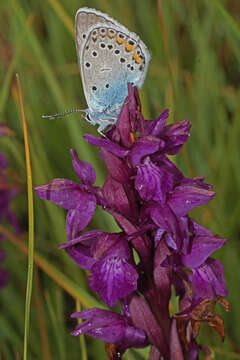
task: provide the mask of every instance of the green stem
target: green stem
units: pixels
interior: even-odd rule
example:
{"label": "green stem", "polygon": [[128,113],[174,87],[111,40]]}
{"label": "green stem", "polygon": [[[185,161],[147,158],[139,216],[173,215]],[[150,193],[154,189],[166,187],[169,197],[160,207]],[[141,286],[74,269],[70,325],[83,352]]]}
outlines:
{"label": "green stem", "polygon": [[27,286],[26,290],[25,313],[24,336],[24,360],[27,360],[27,353],[29,333],[30,310],[31,302],[33,275],[34,253],[34,218],[33,201],[32,178],[28,138],[26,119],[25,116],[23,99],[21,86],[20,79],[18,74],[16,74],[18,91],[19,95],[20,105],[22,118],[22,122],[24,135],[25,153],[26,159],[27,181],[28,203],[28,219],[29,237],[29,241],[28,245],[29,249],[28,256],[28,263]]}

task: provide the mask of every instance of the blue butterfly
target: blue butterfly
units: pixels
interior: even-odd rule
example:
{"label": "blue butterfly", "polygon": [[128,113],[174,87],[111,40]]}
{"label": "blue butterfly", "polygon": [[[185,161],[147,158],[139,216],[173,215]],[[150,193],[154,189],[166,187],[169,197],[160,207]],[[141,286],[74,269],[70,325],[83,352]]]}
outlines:
{"label": "blue butterfly", "polygon": [[[84,7],[79,9],[76,14],[75,24],[76,28],[76,44],[78,60],[83,86],[84,93],[87,101],[88,109],[84,110],[85,114],[84,119],[93,125],[99,125],[98,130],[101,133],[107,126],[115,123],[123,103],[128,93],[127,86],[127,82],[140,88],[144,81],[150,59],[150,55],[146,46],[135,33],[130,32],[129,30],[107,15],[97,10]],[[53,118],[59,116],[82,110],[71,110],[67,112],[54,115],[50,115],[44,116]]]}

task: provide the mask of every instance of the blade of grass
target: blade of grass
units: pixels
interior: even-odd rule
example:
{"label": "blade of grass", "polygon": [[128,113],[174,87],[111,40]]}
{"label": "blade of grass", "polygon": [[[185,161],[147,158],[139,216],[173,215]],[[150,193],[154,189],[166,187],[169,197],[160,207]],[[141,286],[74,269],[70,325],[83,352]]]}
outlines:
{"label": "blade of grass", "polygon": [[169,52],[167,34],[166,29],[163,12],[161,0],[157,0],[158,14],[159,16],[162,33],[162,37],[164,46],[165,53],[167,61],[168,69],[173,91],[173,102],[172,106],[176,106],[176,90],[177,92],[175,78],[173,73],[172,66],[172,65]]}
{"label": "blade of grass", "polygon": [[75,33],[74,24],[72,20],[68,15],[62,6],[59,2],[60,1],[54,0],[49,0],[49,2],[53,8],[56,12],[59,17],[62,21],[73,37],[75,37]]}
{"label": "blade of grass", "polygon": [[33,14],[30,14],[26,21],[23,32],[19,38],[19,40],[14,52],[14,55],[8,68],[1,88],[0,99],[0,113],[3,113],[7,100],[9,92],[9,88],[14,71],[18,62],[19,57],[21,54],[23,40],[25,39],[26,33],[30,31],[32,23],[34,18]]}
{"label": "blade of grass", "polygon": [[56,307],[55,303],[54,305],[53,303],[50,296],[48,292],[47,292],[45,296],[46,301],[49,313],[49,314],[52,324],[54,330],[54,334],[56,338],[56,345],[55,354],[58,354],[57,358],[60,360],[64,360],[65,358],[65,353],[64,344],[62,340],[61,342],[61,337],[58,336],[59,331],[57,314]]}
{"label": "blade of grass", "polygon": [[[32,49],[34,53],[38,59],[41,59],[40,64],[42,69],[45,76],[45,78],[49,85],[49,88],[52,89],[56,102],[56,103],[60,104],[64,104],[64,97],[59,84],[56,78],[52,69],[49,64],[42,48],[40,45],[38,40],[34,32],[33,31],[28,33],[28,38],[30,42]],[[23,26],[26,21],[26,17],[23,9],[17,0],[11,0],[11,3],[13,10],[20,22],[21,26]]]}
{"label": "blade of grass", "polygon": [[[87,354],[86,344],[85,340],[85,336],[83,334],[79,339],[80,343],[81,359],[82,360],[86,360],[88,359]],[[76,299],[76,311],[79,312],[81,311],[81,304],[78,299],[77,301]],[[81,318],[78,318],[78,324],[81,324],[82,322]]]}
{"label": "blade of grass", "polygon": [[36,272],[36,279],[35,284],[36,282],[36,287],[34,297],[35,299],[38,318],[40,336],[41,340],[42,348],[42,354],[45,360],[51,360],[50,347],[49,349],[48,334],[47,329],[46,320],[44,312],[43,300],[42,291],[39,280],[38,269]]}
{"label": "blade of grass", "polygon": [[34,219],[33,196],[32,184],[31,165],[28,138],[27,126],[24,108],[23,98],[21,85],[20,78],[18,74],[16,74],[18,92],[19,96],[21,112],[23,129],[24,134],[25,154],[26,159],[27,181],[28,205],[28,218],[29,240],[28,264],[27,287],[26,291],[25,314],[24,337],[24,360],[27,360],[27,355],[29,332],[30,313],[31,301],[32,288],[33,276],[34,252]]}
{"label": "blade of grass", "polygon": [[[238,41],[240,40],[240,28],[237,23],[224,7],[220,1],[218,0],[213,0],[212,3],[214,6],[219,12],[226,22],[228,26],[236,37],[237,37]],[[205,4],[210,5],[210,4],[207,0]]]}

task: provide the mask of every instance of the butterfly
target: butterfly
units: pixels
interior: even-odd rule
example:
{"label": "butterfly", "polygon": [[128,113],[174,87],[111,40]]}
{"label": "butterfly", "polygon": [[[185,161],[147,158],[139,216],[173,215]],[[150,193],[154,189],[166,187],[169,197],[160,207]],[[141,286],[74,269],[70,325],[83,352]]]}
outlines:
{"label": "butterfly", "polygon": [[78,61],[83,87],[88,109],[84,110],[76,109],[53,115],[44,115],[45,118],[54,118],[81,111],[85,112],[84,119],[93,125],[98,125],[98,132],[102,133],[106,127],[115,123],[124,101],[128,93],[127,83],[129,83],[140,88],[144,81],[150,59],[150,54],[146,46],[136,34],[131,32],[125,27],[107,15],[97,10],[85,7],[77,11],[75,20],[76,36],[76,45]]}
{"label": "butterfly", "polygon": [[84,92],[88,106],[88,108],[85,112],[85,120],[94,125],[99,125],[98,132],[103,131],[107,126],[115,123],[123,103],[128,93],[127,86],[128,82],[140,88],[144,81],[150,59],[150,55],[146,46],[135,33],[130,32],[128,29],[107,15],[97,10],[84,7],[79,9],[76,14],[75,24],[76,28],[76,44],[78,60]]}

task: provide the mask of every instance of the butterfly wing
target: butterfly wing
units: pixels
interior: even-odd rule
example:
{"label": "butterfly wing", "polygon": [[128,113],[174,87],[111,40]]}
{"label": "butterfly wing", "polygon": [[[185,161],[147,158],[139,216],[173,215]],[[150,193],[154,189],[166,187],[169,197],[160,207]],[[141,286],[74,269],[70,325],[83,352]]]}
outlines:
{"label": "butterfly wing", "polygon": [[107,111],[111,112],[118,108],[120,108],[127,94],[127,83],[129,82],[136,86],[140,87],[144,79],[147,65],[146,60],[146,55],[141,47],[141,43],[137,37],[133,38],[119,30],[113,25],[109,27],[104,24],[92,27],[89,33],[85,44],[83,48],[81,59],[81,71],[84,90],[87,102],[91,111],[103,113]]}
{"label": "butterfly wing", "polygon": [[150,58],[150,55],[146,46],[139,38],[136,34],[129,32],[129,30],[107,15],[93,9],[81,8],[76,15],[76,42],[78,59],[86,100],[89,107],[88,113],[89,115],[88,121],[94,124],[97,123],[101,126],[106,126],[111,123],[116,121],[117,115],[124,100],[127,95],[127,83],[129,82],[140,88],[144,80]]}
{"label": "butterfly wing", "polygon": [[79,64],[80,65],[82,50],[88,34],[90,28],[97,24],[105,24],[110,25],[114,24],[116,26],[121,25],[117,23],[114,19],[111,19],[108,15],[94,9],[83,7],[78,10],[76,14],[75,21],[76,43],[77,52]]}

